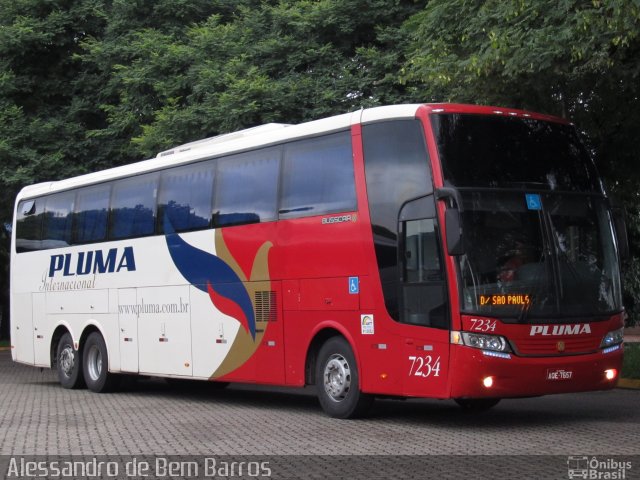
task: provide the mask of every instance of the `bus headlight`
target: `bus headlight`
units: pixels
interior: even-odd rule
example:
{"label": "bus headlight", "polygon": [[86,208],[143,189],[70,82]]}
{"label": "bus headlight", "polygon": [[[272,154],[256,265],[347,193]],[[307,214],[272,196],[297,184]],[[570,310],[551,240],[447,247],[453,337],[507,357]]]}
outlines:
{"label": "bus headlight", "polygon": [[467,332],[459,332],[461,341],[460,343],[470,347],[485,350],[501,352],[510,352],[511,350],[509,344],[503,336],[482,334]]}
{"label": "bus headlight", "polygon": [[620,344],[623,342],[624,333],[624,329],[622,328],[616,330],[608,332],[604,337],[600,345],[600,348],[605,348]]}

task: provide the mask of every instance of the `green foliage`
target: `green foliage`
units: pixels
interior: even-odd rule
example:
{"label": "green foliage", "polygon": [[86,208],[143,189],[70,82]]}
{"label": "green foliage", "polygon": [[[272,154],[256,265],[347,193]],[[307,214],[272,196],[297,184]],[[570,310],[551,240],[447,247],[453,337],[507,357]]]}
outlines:
{"label": "green foliage", "polygon": [[634,379],[640,379],[640,343],[626,343],[624,347],[624,361],[621,374],[621,378]]}
{"label": "green foliage", "polygon": [[[494,101],[498,99],[525,105],[556,105],[556,113],[564,113],[561,108],[567,95],[579,92],[586,94],[584,81],[589,75],[607,76],[611,70],[631,62],[637,71],[633,55],[638,41],[640,14],[640,6],[633,0],[586,1],[582,0],[519,0],[476,2],[461,0],[434,0],[421,12],[413,17],[405,26],[412,38],[408,62],[404,71],[404,79],[418,79],[428,84],[446,87],[449,97],[467,101]],[[518,88],[504,90],[507,85]],[[545,81],[540,82],[542,73]]]}
{"label": "green foliage", "polygon": [[2,198],[2,218],[7,218],[7,207],[12,205],[13,196],[18,188],[25,184],[58,177],[61,171],[66,174],[82,171],[78,166],[86,158],[83,149],[85,123],[90,117],[84,113],[76,99],[75,76],[79,66],[72,55],[80,50],[79,42],[88,35],[100,31],[104,26],[104,18],[99,2],[91,0],[73,2],[57,1],[17,0],[12,2],[4,1],[0,7],[0,121],[0,178],[6,188],[1,189]]}
{"label": "green foliage", "polygon": [[[132,151],[147,156],[174,144],[272,121],[297,122],[345,111],[364,105],[375,104],[389,96],[380,89],[372,77],[384,65],[364,64],[362,52],[377,48],[385,43],[382,28],[399,30],[401,22],[418,9],[414,3],[382,0],[363,0],[352,2],[333,0],[288,2],[237,2],[217,5],[216,11],[197,22],[182,22],[182,28],[159,28],[158,22],[143,27],[134,24],[129,32],[120,25],[101,38],[92,38],[84,43],[83,63],[102,70],[105,98],[101,103],[108,125],[91,134],[113,138],[130,137]],[[393,88],[400,91],[404,88],[396,83]]]}

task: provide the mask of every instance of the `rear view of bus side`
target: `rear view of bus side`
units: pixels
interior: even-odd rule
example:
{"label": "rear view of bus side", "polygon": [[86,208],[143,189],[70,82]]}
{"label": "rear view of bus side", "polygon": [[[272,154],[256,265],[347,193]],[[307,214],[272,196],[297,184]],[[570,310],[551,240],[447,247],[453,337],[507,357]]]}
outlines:
{"label": "rear view of bus side", "polygon": [[103,392],[115,389],[123,373],[212,381],[221,386],[233,382],[296,386],[315,384],[322,407],[331,417],[348,418],[364,414],[376,396],[452,398],[465,408],[488,408],[503,398],[614,388],[621,365],[623,314],[618,263],[626,241],[593,164],[571,125],[560,119],[516,110],[446,104],[379,107],[298,125],[270,124],[177,147],[149,160],[83,176],[24,188],[16,199],[11,264],[12,359],[22,363],[56,369],[62,386]]}

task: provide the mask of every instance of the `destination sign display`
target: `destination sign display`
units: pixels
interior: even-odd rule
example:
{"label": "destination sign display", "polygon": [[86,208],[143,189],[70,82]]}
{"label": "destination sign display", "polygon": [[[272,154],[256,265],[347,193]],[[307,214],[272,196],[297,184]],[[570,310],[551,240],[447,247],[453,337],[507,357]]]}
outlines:
{"label": "destination sign display", "polygon": [[531,302],[531,298],[529,294],[515,294],[480,294],[478,297],[478,302],[480,306],[528,306]]}

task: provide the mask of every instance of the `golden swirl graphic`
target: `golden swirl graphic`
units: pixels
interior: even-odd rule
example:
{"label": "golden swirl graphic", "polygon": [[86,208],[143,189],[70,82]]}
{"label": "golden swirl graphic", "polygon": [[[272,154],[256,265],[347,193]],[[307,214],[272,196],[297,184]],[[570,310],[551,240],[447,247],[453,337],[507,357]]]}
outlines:
{"label": "golden swirl graphic", "polygon": [[243,365],[255,352],[261,344],[269,323],[263,320],[262,316],[257,315],[256,302],[256,292],[269,292],[271,288],[268,260],[269,251],[273,245],[268,241],[262,244],[256,253],[249,280],[247,278],[227,246],[222,234],[222,229],[217,229],[215,235],[216,255],[231,267],[243,283],[251,300],[256,321],[256,331],[255,340],[247,330],[239,328],[228,354],[210,378],[215,379],[228,374]]}

